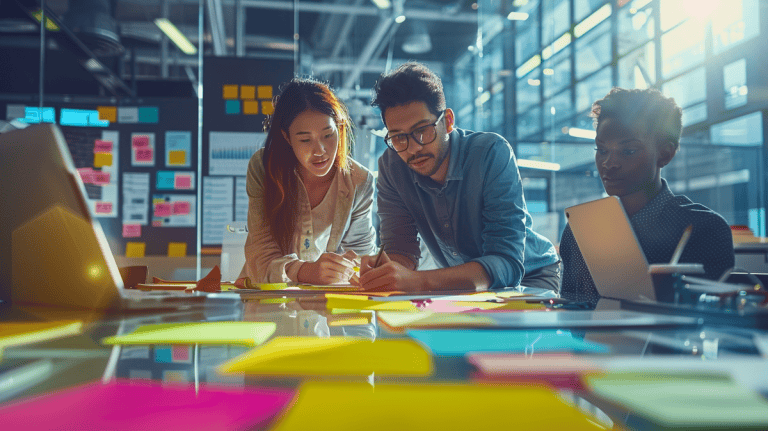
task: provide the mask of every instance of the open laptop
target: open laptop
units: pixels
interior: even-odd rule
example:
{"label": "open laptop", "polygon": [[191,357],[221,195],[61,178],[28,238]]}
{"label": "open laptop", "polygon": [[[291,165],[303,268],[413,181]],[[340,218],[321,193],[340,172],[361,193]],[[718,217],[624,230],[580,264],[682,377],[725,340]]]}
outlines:
{"label": "open laptop", "polygon": [[[601,298],[598,304],[597,309],[619,308],[619,301],[656,301],[657,297],[649,270],[649,265],[619,198],[614,195],[604,198],[565,208],[566,217]],[[703,273],[703,267],[699,264],[679,265],[681,271],[688,273]]]}
{"label": "open laptop", "polygon": [[[99,310],[127,310],[166,309],[187,305],[209,303],[210,296],[197,293],[142,292],[124,289],[116,264],[100,225],[93,217],[85,199],[85,188],[76,170],[63,135],[56,125],[40,124],[0,135],[0,160],[4,161],[0,181],[0,264],[0,300],[21,305],[47,305],[71,308]],[[212,302],[235,302],[232,298],[223,297]]]}

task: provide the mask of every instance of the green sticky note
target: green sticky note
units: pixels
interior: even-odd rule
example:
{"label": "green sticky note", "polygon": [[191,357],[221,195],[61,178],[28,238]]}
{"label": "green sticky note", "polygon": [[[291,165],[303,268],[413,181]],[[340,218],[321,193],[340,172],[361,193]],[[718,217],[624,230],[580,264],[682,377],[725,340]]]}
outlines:
{"label": "green sticky note", "polygon": [[191,344],[256,346],[267,340],[276,331],[276,324],[272,322],[199,322],[195,323],[171,323],[147,325],[141,326],[131,333],[104,338],[101,343],[108,345],[119,345],[128,344],[132,345],[157,344]]}
{"label": "green sticky note", "polygon": [[138,107],[138,119],[139,123],[158,123],[159,119],[159,111],[158,107]]}

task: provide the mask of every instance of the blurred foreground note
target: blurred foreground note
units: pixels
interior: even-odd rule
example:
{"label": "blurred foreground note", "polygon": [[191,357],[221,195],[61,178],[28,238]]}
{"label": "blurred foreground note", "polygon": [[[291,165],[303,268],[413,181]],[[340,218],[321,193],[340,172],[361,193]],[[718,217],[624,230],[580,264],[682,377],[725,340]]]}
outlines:
{"label": "blurred foreground note", "polygon": [[207,344],[256,346],[267,340],[276,331],[276,324],[272,322],[199,322],[197,323],[172,323],[145,325],[138,328],[132,333],[104,338],[101,343],[109,345],[140,344]]}
{"label": "blurred foreground note", "polygon": [[293,396],[292,390],[248,387],[244,388],[220,387],[201,384],[198,391],[194,386],[163,386],[161,382],[119,380],[108,384],[91,383],[0,406],[0,422],[6,430],[38,429],[79,430],[109,430],[116,431],[161,429],[165,431],[186,431],[200,429],[203,424],[206,431],[260,428],[285,407]]}
{"label": "blurred foreground note", "polygon": [[621,372],[587,376],[585,379],[592,391],[601,397],[628,408],[635,414],[664,429],[689,430],[703,430],[768,429],[768,402],[758,394],[736,384],[726,376],[714,374],[708,375],[688,373]]}
{"label": "blurred foreground note", "polygon": [[568,405],[553,392],[543,387],[512,387],[447,383],[415,384],[377,384],[373,387],[365,383],[327,382],[308,382],[301,386],[293,406],[273,429],[281,431],[309,429],[343,431],[426,430],[456,431],[509,429],[538,430],[567,430],[572,431],[605,429],[598,426],[577,409]]}
{"label": "blurred foreground note", "polygon": [[370,310],[407,311],[411,311],[415,312],[419,309],[410,301],[389,301],[385,300],[377,301],[367,299],[367,297],[362,295],[336,294],[327,293],[326,296],[327,301],[326,308],[330,310],[333,309],[356,310]]}
{"label": "blurred foreground note", "polygon": [[458,327],[482,327],[493,326],[495,322],[492,318],[485,316],[475,314],[453,313],[437,313],[429,311],[418,312],[416,313],[396,311],[382,311],[376,314],[380,322],[393,331],[401,331],[407,328],[434,328],[447,327],[451,328]]}
{"label": "blurred foreground note", "polygon": [[80,334],[83,326],[81,321],[53,321],[51,322],[5,322],[0,325],[0,353],[3,348],[30,344]]}
{"label": "blurred foreground note", "polygon": [[430,375],[432,371],[432,362],[429,353],[415,341],[404,339],[386,339],[373,341],[364,338],[342,337],[319,338],[318,337],[276,337],[259,348],[252,350],[221,365],[218,370],[223,373],[240,373],[260,375],[301,375],[324,376],[367,376],[373,373],[380,375]]}

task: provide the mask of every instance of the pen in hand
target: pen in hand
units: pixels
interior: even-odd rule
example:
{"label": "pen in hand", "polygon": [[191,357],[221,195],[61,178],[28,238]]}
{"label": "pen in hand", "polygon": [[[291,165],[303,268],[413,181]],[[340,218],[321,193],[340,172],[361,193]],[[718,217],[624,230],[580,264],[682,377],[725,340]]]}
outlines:
{"label": "pen in hand", "polygon": [[379,267],[379,266],[381,262],[382,256],[384,252],[384,247],[382,246],[377,254],[373,267],[375,268]]}
{"label": "pen in hand", "polygon": [[678,244],[674,252],[670,262],[671,265],[676,265],[678,262],[687,243],[690,238],[693,227],[693,225],[689,225],[684,231]]}

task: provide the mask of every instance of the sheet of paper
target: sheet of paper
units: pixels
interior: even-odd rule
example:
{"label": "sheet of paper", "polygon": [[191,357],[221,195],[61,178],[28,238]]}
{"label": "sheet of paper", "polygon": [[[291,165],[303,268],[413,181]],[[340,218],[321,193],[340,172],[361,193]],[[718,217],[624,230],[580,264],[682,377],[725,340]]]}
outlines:
{"label": "sheet of paper", "polygon": [[527,331],[484,329],[463,329],[417,330],[407,330],[408,335],[424,344],[436,355],[447,356],[462,356],[471,352],[509,352],[524,353],[530,356],[538,352],[575,352],[606,353],[610,350],[604,345],[587,341],[571,335],[568,331],[547,330],[543,331]]}
{"label": "sheet of paper", "polygon": [[316,429],[340,431],[386,431],[403,429],[422,430],[495,430],[499,429],[546,430],[558,429],[579,431],[603,429],[574,407],[568,405],[554,392],[541,386],[525,387],[450,383],[436,384],[377,384],[373,387],[366,383],[330,382],[307,382],[300,387],[295,403],[274,428],[275,431]]}
{"label": "sheet of paper", "polygon": [[129,173],[127,172],[123,174],[123,183],[122,187],[124,200],[123,207],[123,224],[136,224],[144,226],[148,224],[150,181],[149,173]]}
{"label": "sheet of paper", "polygon": [[225,229],[227,224],[233,221],[233,177],[217,177],[205,176],[203,180],[202,234],[202,243],[207,245],[218,244],[222,244]]}
{"label": "sheet of paper", "polygon": [[[127,380],[119,380],[105,385],[98,383],[90,383],[3,405],[0,409],[0,422],[6,430],[18,430],[34,428],[45,429],[78,429],[122,431],[160,428],[164,431],[187,431],[200,428],[203,423],[206,431],[242,429],[260,429],[279,412],[285,408],[294,395],[292,391],[284,389],[249,387],[232,387],[201,384],[198,391],[193,385],[164,385],[160,382]],[[35,418],[32,425],[29,418]]]}
{"label": "sheet of paper", "polygon": [[103,338],[102,343],[107,345],[124,344],[211,344],[256,346],[267,340],[276,331],[276,324],[272,322],[223,322],[173,323],[145,325],[138,328],[132,333]]}
{"label": "sheet of paper", "polygon": [[420,344],[408,339],[379,339],[372,341],[366,338],[342,337],[307,337],[294,336],[274,338],[257,349],[252,350],[218,367],[221,373],[242,373],[260,375],[342,376],[367,376],[373,373],[377,375],[419,376],[431,375],[433,368],[432,361],[429,354]]}

